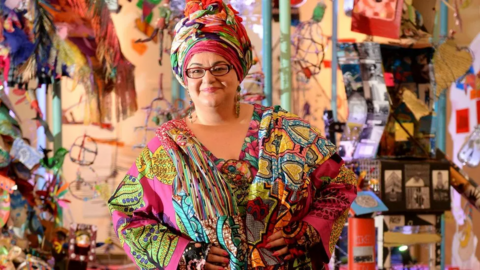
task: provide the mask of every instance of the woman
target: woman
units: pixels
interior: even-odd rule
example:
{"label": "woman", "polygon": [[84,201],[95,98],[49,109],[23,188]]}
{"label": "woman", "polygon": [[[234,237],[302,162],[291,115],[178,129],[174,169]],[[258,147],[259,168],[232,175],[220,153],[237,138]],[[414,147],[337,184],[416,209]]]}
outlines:
{"label": "woman", "polygon": [[113,195],[109,203],[117,233],[127,253],[141,269],[271,269],[294,269],[321,268],[322,263],[327,263],[347,217],[349,207],[356,195],[354,174],[345,168],[341,159],[335,152],[335,146],[321,137],[318,131],[297,117],[277,107],[271,108],[239,103],[239,86],[252,64],[251,44],[240,19],[232,8],[223,4],[221,0],[187,1],[185,18],[177,24],[171,55],[172,67],[178,79],[188,90],[194,108],[186,119],[169,121],[159,128],[155,138],[149,142]]}

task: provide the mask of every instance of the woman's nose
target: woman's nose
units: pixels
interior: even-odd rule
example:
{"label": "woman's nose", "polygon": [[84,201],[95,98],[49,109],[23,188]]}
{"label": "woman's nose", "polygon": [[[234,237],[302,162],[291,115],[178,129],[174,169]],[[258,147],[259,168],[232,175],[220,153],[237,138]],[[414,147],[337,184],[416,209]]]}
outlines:
{"label": "woman's nose", "polygon": [[213,75],[212,74],[210,70],[206,70],[204,75],[203,80],[205,83],[212,82],[216,80],[215,76]]}

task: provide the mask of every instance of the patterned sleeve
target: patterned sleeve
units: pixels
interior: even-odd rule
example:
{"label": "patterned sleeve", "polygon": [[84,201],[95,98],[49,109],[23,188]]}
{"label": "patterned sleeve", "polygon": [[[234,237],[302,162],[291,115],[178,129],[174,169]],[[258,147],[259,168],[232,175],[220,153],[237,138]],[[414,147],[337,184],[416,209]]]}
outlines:
{"label": "patterned sleeve", "polygon": [[112,217],[115,230],[126,252],[140,269],[176,269],[185,249],[190,241],[188,237],[181,235],[174,219],[170,218],[175,216],[171,200],[172,196],[172,182],[176,175],[176,170],[168,154],[161,145],[159,140],[155,136],[143,150],[108,202]]}
{"label": "patterned sleeve", "polygon": [[312,167],[310,175],[311,185],[311,198],[309,198],[309,203],[310,207],[306,215],[299,223],[297,231],[303,233],[297,243],[305,242],[309,245],[305,248],[311,248],[311,252],[322,256],[312,256],[312,262],[320,264],[323,263],[328,263],[338,240],[347,218],[350,207],[356,196],[356,185],[357,177],[352,171],[345,167],[344,162],[336,152],[336,147],[318,134],[309,150],[307,159]]}

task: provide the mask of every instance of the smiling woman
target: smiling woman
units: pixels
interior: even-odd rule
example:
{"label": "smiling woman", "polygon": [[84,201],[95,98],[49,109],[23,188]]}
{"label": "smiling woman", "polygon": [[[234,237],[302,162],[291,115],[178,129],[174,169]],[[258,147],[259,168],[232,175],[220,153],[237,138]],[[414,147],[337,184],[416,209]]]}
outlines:
{"label": "smiling woman", "polygon": [[[187,84],[188,92],[193,103],[197,108],[201,106],[200,110],[214,108],[219,112],[234,112],[233,108],[236,107],[239,93],[238,89],[240,83],[235,71],[231,71],[233,66],[223,57],[219,54],[210,52],[202,52],[194,55],[191,59],[186,70]],[[237,114],[237,109],[235,108],[235,114]],[[237,117],[240,115],[234,115]]]}
{"label": "smiling woman", "polygon": [[141,269],[239,269],[285,270],[290,269],[321,269],[323,264],[328,262],[345,222],[350,206],[356,195],[356,176],[345,167],[342,159],[337,155],[335,146],[320,135],[318,131],[300,118],[277,107],[270,108],[241,103],[238,88],[252,66],[252,47],[240,19],[232,8],[219,0],[191,0],[186,3],[185,18],[177,24],[171,55],[172,68],[177,78],[188,90],[192,103],[190,114],[186,119],[168,121],[159,128],[156,136],[142,152],[109,201],[115,227],[121,241],[130,256]]}

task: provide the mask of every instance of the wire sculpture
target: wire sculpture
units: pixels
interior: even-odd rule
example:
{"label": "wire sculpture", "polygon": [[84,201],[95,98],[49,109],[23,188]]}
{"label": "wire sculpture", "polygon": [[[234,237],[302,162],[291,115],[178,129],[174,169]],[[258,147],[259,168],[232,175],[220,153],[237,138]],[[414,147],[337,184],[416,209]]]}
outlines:
{"label": "wire sculpture", "polygon": [[320,73],[321,69],[321,65],[324,59],[326,47],[327,47],[328,39],[324,34],[320,24],[324,15],[326,7],[325,3],[321,1],[316,6],[313,13],[312,19],[300,23],[296,28],[292,36],[292,43],[294,47],[292,58],[293,68],[297,76],[297,80],[309,81],[314,76]]}
{"label": "wire sculpture", "polygon": [[293,94],[294,104],[300,104],[301,97],[300,92],[302,93],[304,103],[302,107],[295,105],[293,109],[295,113],[302,114],[307,121],[317,121],[316,112],[318,112],[318,108],[313,109],[312,100],[308,101],[306,97],[306,93],[308,89],[308,84],[312,78],[317,82],[323,96],[327,96],[324,90],[321,86],[316,77],[321,71],[321,66],[324,60],[326,50],[330,38],[324,34],[320,24],[323,18],[325,12],[326,6],[323,1],[319,1],[313,12],[312,18],[308,21],[302,22],[296,27],[292,35],[291,41],[294,48],[292,52],[292,68],[295,75],[296,81]]}
{"label": "wire sculpture", "polygon": [[[176,99],[174,107],[169,101],[164,98],[163,91],[163,73],[160,74],[158,94],[157,98],[153,99],[149,105],[141,109],[146,112],[146,116],[143,125],[135,127],[133,131],[143,130],[144,134],[142,140],[139,144],[134,145],[133,148],[142,148],[146,146],[147,142],[147,136],[148,132],[155,131],[158,126],[170,120],[175,119],[181,118],[185,116],[188,108],[184,108],[184,104],[182,100]],[[149,127],[149,120],[151,120],[155,123],[154,127]],[[160,104],[163,103],[163,106]]]}
{"label": "wire sculpture", "polygon": [[98,175],[94,169],[90,166],[87,167],[90,173],[89,178],[93,176],[94,180],[86,180],[84,171],[82,177],[82,168],[85,168],[85,166],[81,166],[77,168],[76,178],[68,187],[71,194],[74,198],[84,201],[88,201],[99,197],[99,194],[95,188],[98,179]]}
{"label": "wire sculpture", "polygon": [[81,166],[88,166],[92,165],[95,161],[96,157],[98,153],[98,148],[97,144],[93,138],[85,134],[83,136],[77,137],[71,147],[69,152],[70,160],[75,163]]}

